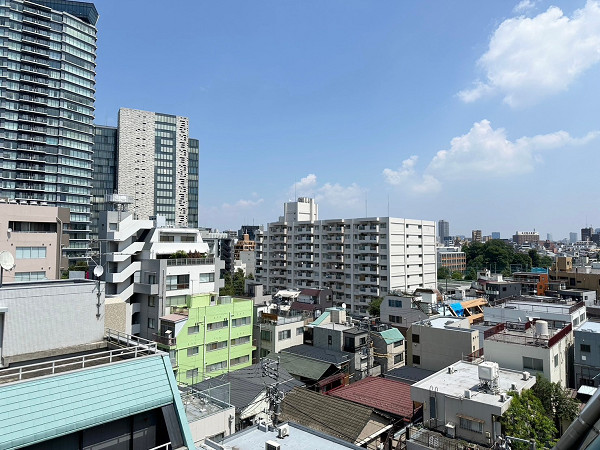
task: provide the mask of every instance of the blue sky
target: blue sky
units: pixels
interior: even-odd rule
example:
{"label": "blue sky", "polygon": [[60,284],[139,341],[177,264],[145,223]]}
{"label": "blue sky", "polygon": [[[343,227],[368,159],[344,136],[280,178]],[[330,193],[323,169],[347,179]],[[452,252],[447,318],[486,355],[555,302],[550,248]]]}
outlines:
{"label": "blue sky", "polygon": [[594,192],[600,160],[600,89],[600,0],[485,2],[444,0],[421,2],[332,0],[274,1],[209,1],[96,0],[99,20],[96,123],[115,125],[119,106],[189,116],[191,136],[200,140],[200,223],[204,226],[238,229],[242,223],[264,224],[278,219],[284,203],[296,195],[316,196],[321,218],[379,216],[391,216],[449,221],[451,234],[470,234],[471,229],[482,229],[485,235],[499,230],[503,237],[533,229],[560,239],[588,224],[600,227],[600,212]]}

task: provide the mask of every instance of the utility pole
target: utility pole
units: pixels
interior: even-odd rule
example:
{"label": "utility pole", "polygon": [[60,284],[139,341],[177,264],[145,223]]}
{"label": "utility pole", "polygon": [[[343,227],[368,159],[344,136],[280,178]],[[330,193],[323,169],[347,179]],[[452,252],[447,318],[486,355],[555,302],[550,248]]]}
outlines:
{"label": "utility pole", "polygon": [[279,418],[281,411],[281,403],[284,397],[284,393],[280,389],[280,373],[279,371],[280,357],[277,357],[277,361],[265,358],[261,362],[262,370],[262,374],[264,377],[268,377],[275,380],[275,385],[267,386],[267,394],[270,402],[269,411],[273,411],[273,424],[276,426],[279,422]]}

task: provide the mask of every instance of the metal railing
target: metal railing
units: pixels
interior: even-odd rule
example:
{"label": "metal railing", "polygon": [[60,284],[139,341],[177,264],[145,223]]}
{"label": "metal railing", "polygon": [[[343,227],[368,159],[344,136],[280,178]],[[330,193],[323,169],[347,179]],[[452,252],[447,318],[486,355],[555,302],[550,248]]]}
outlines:
{"label": "metal railing", "polygon": [[200,265],[213,265],[215,260],[212,258],[179,258],[175,259],[167,259],[167,266],[179,266]]}
{"label": "metal railing", "polygon": [[169,442],[164,444],[148,449],[151,450],[172,450],[173,448],[171,444],[171,442]]}
{"label": "metal railing", "polygon": [[105,340],[110,343],[123,346],[116,349],[90,353],[90,354],[58,359],[51,361],[4,369],[0,370],[0,384],[47,376],[100,365],[109,364],[115,362],[157,353],[157,346],[156,342],[133,336],[107,329],[106,331]]}

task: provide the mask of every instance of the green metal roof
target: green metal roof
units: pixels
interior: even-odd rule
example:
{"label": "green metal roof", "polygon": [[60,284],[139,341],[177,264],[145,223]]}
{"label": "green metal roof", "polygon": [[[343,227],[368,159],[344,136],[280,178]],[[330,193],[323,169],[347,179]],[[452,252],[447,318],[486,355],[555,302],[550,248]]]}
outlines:
{"label": "green metal roof", "polygon": [[[174,397],[173,388],[177,392],[167,355],[156,355],[49,376],[0,385],[0,421],[2,428],[0,435],[0,449],[12,449],[27,446],[101,424],[109,422],[173,403],[178,407],[183,407],[180,397]],[[186,420],[182,430],[187,441],[191,438]]]}
{"label": "green metal roof", "polygon": [[280,357],[281,364],[290,374],[309,379],[316,380],[320,379],[331,366],[331,364],[324,362],[308,359],[297,355],[285,353],[276,354]]}
{"label": "green metal roof", "polygon": [[398,329],[394,328],[390,328],[390,329],[383,331],[379,333],[388,345],[405,339],[401,332]]}
{"label": "green metal roof", "polygon": [[326,311],[317,318],[316,320],[309,324],[309,326],[318,326],[324,322],[326,318],[327,318],[330,316],[330,312]]}

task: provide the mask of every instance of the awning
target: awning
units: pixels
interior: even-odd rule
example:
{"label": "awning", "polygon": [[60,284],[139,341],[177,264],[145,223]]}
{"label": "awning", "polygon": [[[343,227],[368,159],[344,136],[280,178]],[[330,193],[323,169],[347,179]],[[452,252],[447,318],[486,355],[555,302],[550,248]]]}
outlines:
{"label": "awning", "polygon": [[457,417],[461,418],[475,422],[482,423],[482,424],[485,423],[485,420],[484,420],[470,416],[463,414],[459,414],[461,413],[457,414]]}
{"label": "awning", "polygon": [[583,385],[578,389],[577,393],[579,394],[592,396],[597,390],[597,388],[592,386]]}

